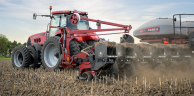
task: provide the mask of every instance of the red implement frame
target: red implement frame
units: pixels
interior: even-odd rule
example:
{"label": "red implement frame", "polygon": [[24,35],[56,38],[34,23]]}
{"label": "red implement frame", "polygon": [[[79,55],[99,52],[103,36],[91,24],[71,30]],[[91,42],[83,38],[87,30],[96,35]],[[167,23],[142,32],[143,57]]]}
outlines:
{"label": "red implement frame", "polygon": [[[91,19],[82,17],[79,19],[83,20],[92,21],[92,22],[96,22],[98,23],[97,25],[97,29],[85,30],[72,30],[67,27],[63,27],[59,28],[61,29],[61,38],[59,42],[62,46],[63,47],[64,47],[63,44],[63,36],[64,38],[63,34],[64,30],[63,32],[64,28],[66,33],[65,38],[66,43],[65,41],[65,47],[67,51],[65,53],[63,50],[62,54],[61,63],[62,61],[62,65],[65,69],[65,67],[74,67],[78,66],[75,62],[70,62],[73,60],[71,59],[76,60],[78,58],[85,58],[88,56],[84,53],[81,53],[76,55],[76,56],[73,57],[69,56],[69,44],[70,40],[72,40],[74,36],[73,34],[87,33],[94,32],[112,31],[120,30],[124,30],[124,32],[115,33],[101,34],[102,35],[118,34],[123,33],[129,33],[129,32],[132,28],[132,26],[130,25],[125,25],[113,23],[104,21]],[[80,68],[81,70],[82,73],[84,70],[84,69],[91,68],[91,66],[90,62],[84,62],[83,64],[79,65]],[[117,28],[105,29],[101,29],[101,24],[111,25],[114,26],[120,27],[122,28]],[[95,75],[93,72],[92,75]],[[88,36],[90,36],[89,34]]]}

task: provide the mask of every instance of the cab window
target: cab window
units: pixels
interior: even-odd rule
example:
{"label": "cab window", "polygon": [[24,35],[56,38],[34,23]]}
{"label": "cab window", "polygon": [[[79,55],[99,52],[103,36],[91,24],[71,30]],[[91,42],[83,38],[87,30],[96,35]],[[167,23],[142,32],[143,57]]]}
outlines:
{"label": "cab window", "polygon": [[[56,27],[63,27],[66,26],[66,16],[63,14],[54,14],[53,17],[55,17],[51,19],[51,26]],[[53,35],[60,29],[58,28],[50,28],[49,37],[51,36],[55,36]],[[59,26],[60,20],[60,15],[61,17],[61,22],[60,26]]]}

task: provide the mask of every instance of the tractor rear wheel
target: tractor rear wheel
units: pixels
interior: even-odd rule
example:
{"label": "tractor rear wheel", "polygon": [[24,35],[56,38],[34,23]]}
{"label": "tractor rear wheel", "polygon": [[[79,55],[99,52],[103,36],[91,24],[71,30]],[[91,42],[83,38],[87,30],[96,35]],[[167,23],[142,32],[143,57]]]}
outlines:
{"label": "tractor rear wheel", "polygon": [[95,42],[98,42],[98,40],[87,40],[86,42],[89,46],[93,46]]}
{"label": "tractor rear wheel", "polygon": [[72,56],[80,53],[80,49],[77,41],[73,40],[72,39],[69,43],[70,56]]}
{"label": "tractor rear wheel", "polygon": [[13,50],[12,57],[12,61],[13,67],[18,69],[21,68],[28,68],[31,60],[30,53],[26,47],[22,45],[18,45],[20,46],[16,46]]}
{"label": "tractor rear wheel", "polygon": [[45,42],[42,48],[41,53],[41,58],[42,64],[45,69],[59,69],[61,64],[61,52],[62,54],[61,49],[61,47],[59,43],[59,41],[60,37],[56,36],[52,36],[54,37],[49,37]]}
{"label": "tractor rear wheel", "polygon": [[37,63],[39,63],[38,60],[38,55],[35,48],[31,45],[27,47],[27,48],[31,55],[31,62],[30,63],[32,64],[28,65],[33,68],[39,68],[40,66],[41,65]]}

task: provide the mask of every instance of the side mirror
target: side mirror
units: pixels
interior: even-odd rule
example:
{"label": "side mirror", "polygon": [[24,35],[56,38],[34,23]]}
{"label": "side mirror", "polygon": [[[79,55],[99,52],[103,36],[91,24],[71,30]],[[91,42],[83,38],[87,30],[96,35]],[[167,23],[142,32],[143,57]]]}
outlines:
{"label": "side mirror", "polygon": [[176,18],[174,18],[174,21],[176,21]]}
{"label": "side mirror", "polygon": [[80,21],[80,15],[77,13],[75,13],[71,15],[70,20],[71,24],[74,25],[78,25]]}
{"label": "side mirror", "polygon": [[37,14],[35,12],[33,15],[33,19],[36,20]]}

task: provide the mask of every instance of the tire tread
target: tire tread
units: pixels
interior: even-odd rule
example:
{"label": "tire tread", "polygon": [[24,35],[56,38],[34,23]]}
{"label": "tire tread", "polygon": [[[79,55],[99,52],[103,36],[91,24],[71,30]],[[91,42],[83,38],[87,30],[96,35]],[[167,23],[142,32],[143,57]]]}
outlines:
{"label": "tire tread", "polygon": [[[28,68],[29,66],[30,60],[31,62],[30,53],[26,47],[22,45],[18,45],[20,46],[17,46],[13,49],[12,60],[13,67],[18,68]],[[18,66],[14,65],[14,53],[18,50],[20,50],[21,54],[22,52],[23,58],[23,62],[21,67],[16,67]]]}

